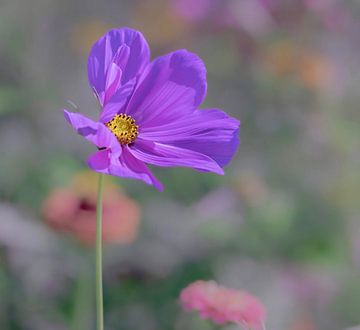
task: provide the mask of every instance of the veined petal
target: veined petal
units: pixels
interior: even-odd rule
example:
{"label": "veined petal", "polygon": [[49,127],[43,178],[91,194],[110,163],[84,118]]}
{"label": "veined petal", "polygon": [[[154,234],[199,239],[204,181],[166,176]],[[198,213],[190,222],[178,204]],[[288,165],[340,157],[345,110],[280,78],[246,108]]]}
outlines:
{"label": "veined petal", "polygon": [[160,181],[156,178],[142,161],[136,158],[130,153],[128,148],[124,146],[123,152],[116,162],[112,162],[106,172],[111,175],[128,178],[137,179],[141,180],[146,183],[153,186],[160,191],[163,191],[163,186]]}
{"label": "veined petal", "polygon": [[95,153],[89,156],[88,161],[87,159],[88,166],[92,169],[96,171],[101,171],[105,170],[109,167],[110,163],[110,151],[108,150],[100,150]]}
{"label": "veined petal", "polygon": [[139,135],[139,138],[177,147],[195,151],[202,154],[206,155],[214,160],[222,167],[229,163],[236,151],[239,144],[239,128],[240,122],[236,119],[229,116],[221,110],[213,109],[208,110],[195,110],[189,115],[166,125],[143,129]]}
{"label": "veined petal", "polygon": [[164,167],[188,167],[203,171],[208,171],[223,175],[224,173],[222,169],[214,160],[207,156],[198,152],[183,148],[166,144],[156,142],[137,139],[132,146],[129,147],[130,152],[138,159],[147,163]]}
{"label": "veined petal", "polygon": [[[142,72],[150,60],[150,52],[148,44],[142,34],[138,31],[127,28],[123,28],[121,29],[114,29],[109,31],[94,44],[89,55],[88,62],[88,75],[90,86],[95,90],[96,94],[100,96],[105,94],[107,76],[110,65],[114,62],[122,71],[121,84],[124,84],[135,77],[141,72]],[[103,104],[103,100],[98,100]]]}
{"label": "veined petal", "polygon": [[112,62],[119,66],[119,67],[123,69],[127,67],[126,66],[129,60],[130,54],[130,48],[128,45],[124,44],[122,44],[118,49],[115,54],[112,60]]}
{"label": "veined petal", "polygon": [[111,132],[103,123],[96,122],[79,113],[74,113],[64,110],[64,114],[65,118],[69,123],[77,132],[99,148],[107,148],[111,149],[113,155],[117,157],[121,155],[122,150],[121,146],[114,135]]}
{"label": "veined petal", "polygon": [[105,87],[105,91],[103,97],[101,94],[100,99],[102,100],[101,104],[106,104],[107,102],[114,94],[117,91],[121,84],[122,71],[120,67],[115,63],[111,63],[108,70],[106,80]]}
{"label": "veined petal", "polygon": [[207,87],[206,78],[206,70],[204,64],[198,56],[185,50],[180,50],[156,59],[149,65],[140,77],[136,87],[127,107],[126,113],[133,117],[142,128],[151,127],[166,124],[190,113],[202,102],[206,94]]}
{"label": "veined petal", "polygon": [[100,121],[104,123],[109,121],[117,114],[125,111],[124,107],[125,107],[131,96],[133,90],[136,83],[136,79],[134,78],[126,83],[126,84],[122,86],[114,93],[110,99],[105,105],[100,115]]}

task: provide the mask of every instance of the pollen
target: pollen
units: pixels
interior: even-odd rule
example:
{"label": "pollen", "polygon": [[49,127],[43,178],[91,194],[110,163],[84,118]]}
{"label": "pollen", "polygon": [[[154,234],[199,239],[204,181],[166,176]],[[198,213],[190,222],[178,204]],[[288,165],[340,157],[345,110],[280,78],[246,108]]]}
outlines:
{"label": "pollen", "polygon": [[137,138],[138,134],[138,127],[135,123],[135,120],[130,116],[122,113],[114,116],[114,118],[110,121],[105,124],[116,137],[122,145],[126,145],[132,143]]}

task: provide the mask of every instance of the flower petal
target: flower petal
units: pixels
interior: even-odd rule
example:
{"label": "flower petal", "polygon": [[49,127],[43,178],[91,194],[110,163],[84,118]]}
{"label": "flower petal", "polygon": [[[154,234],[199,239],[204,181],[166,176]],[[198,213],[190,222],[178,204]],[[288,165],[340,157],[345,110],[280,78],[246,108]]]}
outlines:
{"label": "flower petal", "polygon": [[121,156],[116,163],[112,163],[109,168],[107,172],[108,174],[116,176],[137,179],[141,180],[148,184],[153,186],[160,191],[163,191],[163,186],[159,180],[155,177],[143,162],[135,158],[129,151],[127,147],[124,147],[123,152]]}
{"label": "flower petal", "polygon": [[105,105],[101,113],[99,120],[104,123],[109,121],[117,114],[125,111],[124,107],[129,100],[135,85],[136,79],[134,78],[126,83],[126,84],[120,87]]}
{"label": "flower petal", "polygon": [[131,153],[138,159],[147,163],[164,167],[178,167],[176,166],[189,167],[203,171],[208,171],[223,175],[224,173],[221,167],[211,158],[195,151],[161,143],[137,139],[131,147],[129,148]]}
{"label": "flower petal", "polygon": [[164,56],[159,57],[150,64],[139,79],[138,83],[126,109],[126,113],[133,117],[141,127],[148,127],[155,126],[170,122],[193,111],[203,100],[206,94],[207,85],[206,82],[206,69],[204,64],[198,56],[185,50],[180,50]]}
{"label": "flower petal", "polygon": [[221,110],[213,109],[209,110],[195,110],[192,114],[182,118],[167,125],[160,126],[155,128],[145,128],[138,137],[140,138],[195,151],[214,159],[222,168],[229,163],[237,149],[239,143],[239,139],[238,135],[240,122],[236,119],[229,116]]}
{"label": "flower petal", "polygon": [[116,64],[115,63],[111,63],[108,70],[106,80],[105,87],[105,91],[103,94],[99,95],[101,100],[103,100],[102,104],[106,104],[107,102],[114,94],[117,91],[121,84],[122,71],[120,67]]}
{"label": "flower petal", "polygon": [[105,125],[99,122],[94,122],[94,121],[79,113],[72,113],[64,109],[64,114],[65,118],[72,126],[77,132],[99,148],[110,148],[115,157],[119,157],[122,151],[121,146],[117,139]]}
{"label": "flower petal", "polygon": [[96,171],[103,170],[107,169],[109,167],[110,163],[110,151],[108,150],[100,150],[95,153],[89,156],[87,163],[90,168]]}
{"label": "flower petal", "polygon": [[[88,76],[90,85],[99,96],[104,95],[109,66],[114,63],[122,70],[121,83],[124,84],[138,75],[150,61],[150,52],[148,44],[142,34],[138,31],[127,28],[123,28],[121,29],[114,29],[109,31],[94,44],[89,55],[88,62]],[[103,99],[99,101],[103,104]]]}

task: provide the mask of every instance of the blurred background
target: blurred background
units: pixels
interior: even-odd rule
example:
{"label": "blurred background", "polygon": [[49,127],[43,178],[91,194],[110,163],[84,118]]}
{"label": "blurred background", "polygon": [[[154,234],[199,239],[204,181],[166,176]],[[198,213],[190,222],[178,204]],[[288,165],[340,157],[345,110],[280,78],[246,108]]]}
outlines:
{"label": "blurred background", "polygon": [[360,324],[360,118],[359,114],[360,60],[360,3],[356,0],[126,0],[85,1],[79,0],[0,0],[0,330],[70,330],[94,329],[93,256],[94,216],[97,176],[86,170],[85,160],[93,147],[73,131],[63,118],[62,108],[77,109],[95,119],[98,109],[87,81],[86,60],[91,45],[109,28],[127,26],[141,30],[149,42],[153,57],[181,48],[197,53],[205,61],[208,72],[208,95],[204,107],[219,107],[241,120],[241,145],[235,159],[228,167],[224,178],[187,169],[152,169],[166,187],[163,194],[139,181],[107,178],[104,207],[104,277],[106,330],[212,330],[211,324],[181,310],[178,299],[181,289],[196,279],[214,279],[223,285],[248,290],[263,301],[268,311],[267,329],[285,330],[346,329]]}

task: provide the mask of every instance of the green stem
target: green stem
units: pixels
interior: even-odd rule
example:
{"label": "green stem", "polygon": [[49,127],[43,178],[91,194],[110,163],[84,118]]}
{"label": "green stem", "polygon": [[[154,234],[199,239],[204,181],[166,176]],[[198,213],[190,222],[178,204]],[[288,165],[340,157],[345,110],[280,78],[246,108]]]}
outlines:
{"label": "green stem", "polygon": [[102,270],[102,211],[102,207],[103,191],[104,175],[100,174],[99,178],[98,189],[97,201],[96,212],[96,249],[95,253],[96,257],[96,306],[97,326],[97,330],[104,330],[103,302],[103,293]]}
{"label": "green stem", "polygon": [[92,283],[93,279],[90,266],[90,261],[88,253],[81,254],[82,258],[80,268],[80,272],[77,280],[75,294],[75,301],[74,305],[73,316],[70,330],[86,330],[91,327],[90,323],[91,317],[91,304],[93,303],[92,294]]}

